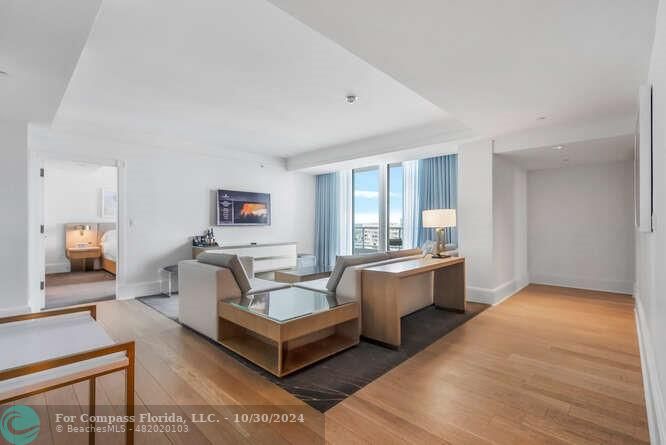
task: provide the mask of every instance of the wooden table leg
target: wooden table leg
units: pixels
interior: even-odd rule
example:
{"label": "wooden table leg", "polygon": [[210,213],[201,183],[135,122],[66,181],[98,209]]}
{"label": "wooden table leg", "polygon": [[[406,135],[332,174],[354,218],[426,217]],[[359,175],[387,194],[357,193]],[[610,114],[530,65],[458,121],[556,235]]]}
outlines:
{"label": "wooden table leg", "polygon": [[94,376],[89,379],[89,412],[90,416],[89,421],[89,426],[90,430],[89,433],[89,444],[94,445],[95,443],[95,427],[96,423],[94,419],[96,412],[96,379]]}
{"label": "wooden table leg", "polygon": [[436,270],[434,274],[433,301],[438,308],[461,313],[465,313],[466,295],[465,268],[465,262]]}
{"label": "wooden table leg", "polygon": [[134,344],[132,344],[128,351],[129,364],[126,370],[126,414],[128,418],[126,425],[126,445],[133,445],[134,441],[134,395],[135,365],[135,355]]}
{"label": "wooden table leg", "polygon": [[401,346],[401,334],[400,317],[398,306],[399,279],[386,277],[386,275],[369,271],[362,271],[362,335],[366,337],[386,344],[395,348]]}

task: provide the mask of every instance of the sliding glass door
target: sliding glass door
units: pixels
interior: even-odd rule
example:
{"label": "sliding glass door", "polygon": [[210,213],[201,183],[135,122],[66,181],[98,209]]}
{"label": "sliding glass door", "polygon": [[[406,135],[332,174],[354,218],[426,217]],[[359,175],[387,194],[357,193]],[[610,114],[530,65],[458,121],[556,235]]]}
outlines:
{"label": "sliding glass door", "polygon": [[387,187],[388,191],[387,202],[387,227],[386,232],[388,235],[388,250],[399,250],[403,248],[403,234],[404,230],[403,219],[403,202],[404,190],[403,167],[401,164],[389,164],[387,168]]}
{"label": "sliding glass door", "polygon": [[381,238],[382,233],[380,221],[384,218],[380,218],[381,201],[380,184],[380,170],[378,166],[353,170],[352,178],[353,198],[353,211],[352,215],[353,235],[353,255],[384,251],[384,245]]}

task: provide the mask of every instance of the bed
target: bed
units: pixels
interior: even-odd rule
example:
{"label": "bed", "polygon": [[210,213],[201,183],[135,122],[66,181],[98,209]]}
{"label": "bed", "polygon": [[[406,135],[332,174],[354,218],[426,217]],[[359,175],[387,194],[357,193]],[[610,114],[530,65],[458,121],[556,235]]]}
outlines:
{"label": "bed", "polygon": [[102,224],[100,224],[100,231],[101,235],[100,239],[100,243],[102,253],[101,260],[101,268],[113,274],[116,274],[117,250],[117,230],[114,228],[108,230],[102,231]]}

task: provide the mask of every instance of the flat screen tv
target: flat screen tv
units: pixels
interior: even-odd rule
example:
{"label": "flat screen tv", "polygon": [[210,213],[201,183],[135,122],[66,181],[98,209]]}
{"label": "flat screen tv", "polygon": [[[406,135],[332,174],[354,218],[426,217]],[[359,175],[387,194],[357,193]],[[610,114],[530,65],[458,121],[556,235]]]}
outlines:
{"label": "flat screen tv", "polygon": [[227,190],[219,189],[217,192],[217,225],[221,226],[232,225],[270,225],[271,221],[271,211],[270,194]]}

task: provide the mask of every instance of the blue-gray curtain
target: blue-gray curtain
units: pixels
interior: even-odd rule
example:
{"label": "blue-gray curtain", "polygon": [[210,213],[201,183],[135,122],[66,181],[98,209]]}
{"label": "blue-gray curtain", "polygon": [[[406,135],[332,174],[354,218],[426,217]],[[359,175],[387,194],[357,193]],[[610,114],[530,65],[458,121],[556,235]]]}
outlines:
{"label": "blue-gray curtain", "polygon": [[315,254],[317,260],[317,265],[321,265],[328,268],[334,264],[338,245],[338,223],[339,207],[338,190],[338,177],[335,173],[316,175],[315,182]]}
{"label": "blue-gray curtain", "polygon": [[[454,154],[418,160],[418,177],[417,190],[418,214],[417,235],[415,245],[421,247],[426,240],[436,240],[435,229],[427,229],[422,227],[421,211],[426,210],[448,208],[457,208],[457,155]],[[457,244],[457,230],[453,228],[446,228],[446,242]]]}

